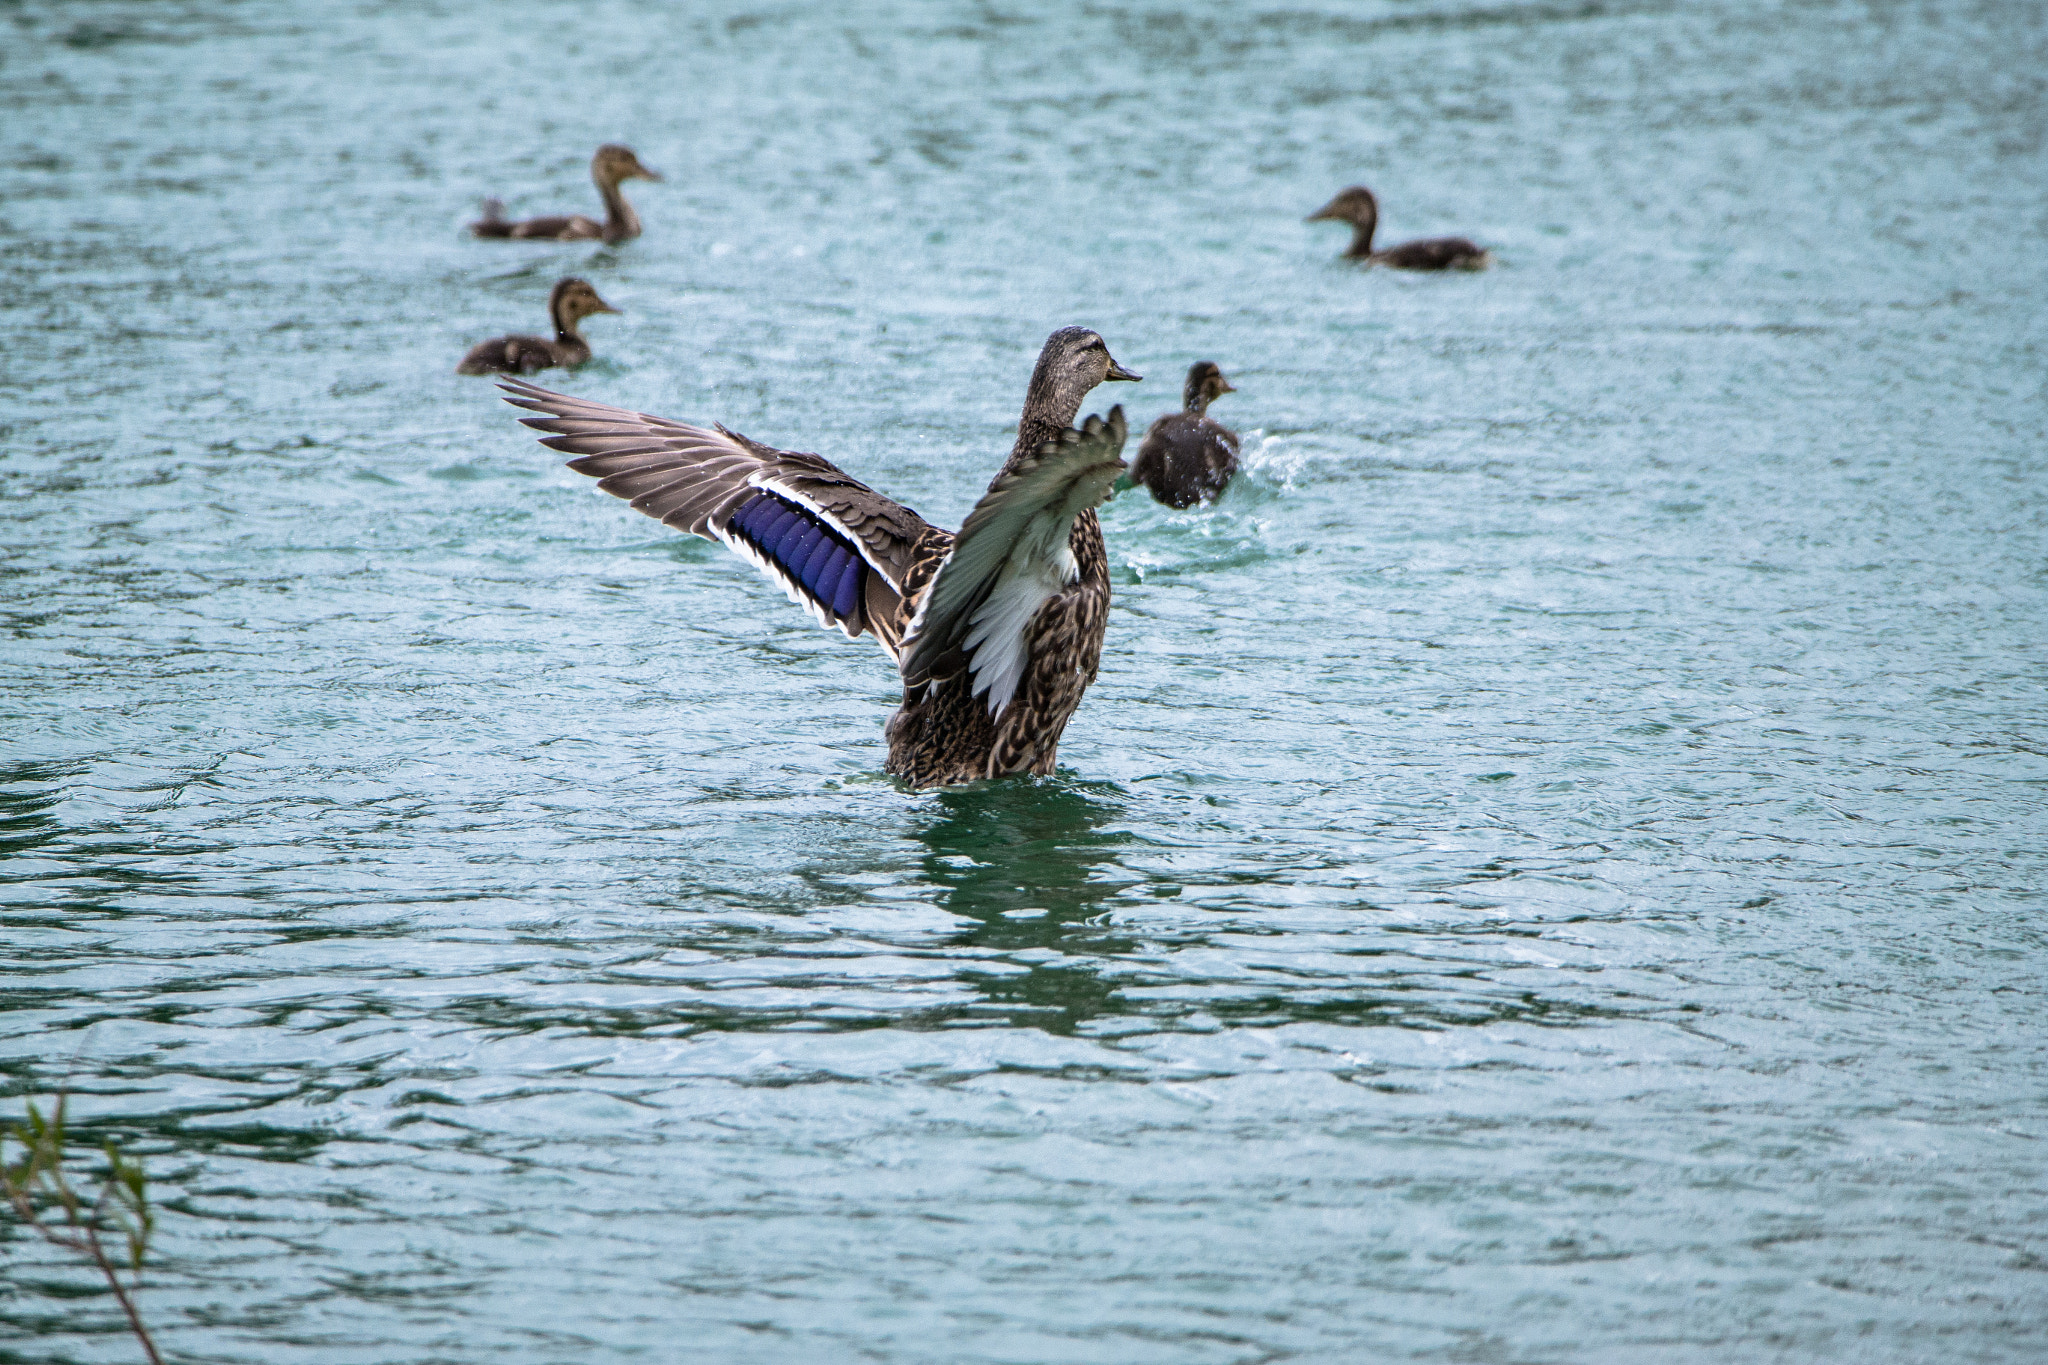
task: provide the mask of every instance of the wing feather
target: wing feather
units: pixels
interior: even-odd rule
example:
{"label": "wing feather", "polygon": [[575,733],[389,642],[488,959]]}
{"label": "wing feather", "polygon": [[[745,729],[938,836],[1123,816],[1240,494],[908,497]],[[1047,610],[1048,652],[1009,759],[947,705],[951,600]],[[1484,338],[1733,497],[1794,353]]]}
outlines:
{"label": "wing feather", "polygon": [[1028,625],[1039,609],[1079,574],[1068,543],[1076,516],[1104,502],[1124,465],[1120,455],[1128,431],[1120,405],[1105,418],[1090,416],[1079,430],[1070,429],[1000,474],[970,513],[918,605],[903,641],[899,663],[907,689],[945,679],[965,667],[972,673],[974,694],[987,693],[991,713],[999,715],[1012,697],[1029,663]]}
{"label": "wing feather", "polygon": [[568,467],[597,479],[599,488],[672,527],[724,544],[754,566],[827,627],[836,627],[851,637],[868,630],[894,656],[903,586],[920,545],[938,534],[914,512],[872,490],[818,455],[774,449],[722,427],[703,428],[554,392],[514,379],[503,383],[508,403],[539,415],[520,419],[550,448],[573,456]]}

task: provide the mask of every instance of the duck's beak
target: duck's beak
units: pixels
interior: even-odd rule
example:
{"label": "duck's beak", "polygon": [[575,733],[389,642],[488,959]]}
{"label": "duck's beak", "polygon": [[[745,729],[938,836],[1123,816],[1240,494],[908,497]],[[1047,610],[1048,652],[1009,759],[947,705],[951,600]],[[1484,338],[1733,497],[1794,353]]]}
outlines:
{"label": "duck's beak", "polygon": [[1335,200],[1307,217],[1303,222],[1314,222],[1324,220],[1336,219],[1341,216],[1337,211],[1337,204]]}
{"label": "duck's beak", "polygon": [[603,313],[620,314],[620,310],[599,298],[594,301],[595,311]]}
{"label": "duck's beak", "polygon": [[1228,380],[1223,378],[1219,374],[1218,379],[1220,387],[1219,393],[1229,393],[1238,391],[1234,385],[1230,384]]}
{"label": "duck's beak", "polygon": [[1105,377],[1105,382],[1112,381],[1140,381],[1142,376],[1127,369],[1112,358],[1110,362],[1109,370]]}
{"label": "duck's beak", "polygon": [[642,166],[637,169],[638,177],[649,181],[660,182],[664,179],[662,175]]}

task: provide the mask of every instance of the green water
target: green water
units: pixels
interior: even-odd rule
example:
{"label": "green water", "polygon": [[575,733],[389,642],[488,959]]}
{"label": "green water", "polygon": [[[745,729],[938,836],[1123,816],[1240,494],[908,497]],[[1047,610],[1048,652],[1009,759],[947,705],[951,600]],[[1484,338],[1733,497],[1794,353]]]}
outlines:
{"label": "green water", "polygon": [[[2027,1361],[2048,1350],[2048,1044],[2041,965],[2048,863],[2047,20],[2037,4],[1368,3],[1350,6],[448,4],[0,4],[0,887],[6,1116],[68,1083],[75,1118],[145,1155],[164,1213],[139,1303],[176,1361],[519,1362]],[[880,773],[894,673],[877,649],[823,632],[723,549],[666,532],[566,471],[456,359],[483,336],[541,327],[548,284],[576,272],[616,305],[568,390],[825,454],[941,525],[957,525],[1003,456],[1039,342],[1084,322],[1148,382],[1098,392],[1149,423],[1198,358],[1223,366],[1247,469],[1216,507],[1181,514],[1128,495],[1103,509],[1116,593],[1100,677],[1066,735],[1058,778],[909,794]],[[12,1224],[0,1230],[0,1361],[131,1362],[138,1353],[94,1279]],[[518,213],[595,210],[589,152],[616,139],[668,178],[629,188],[647,232],[622,248],[471,241],[461,229],[489,193]],[[1379,191],[1388,238],[1469,234],[1499,258],[1481,275],[1407,276],[1340,263],[1343,230],[1301,218],[1358,181]]]}

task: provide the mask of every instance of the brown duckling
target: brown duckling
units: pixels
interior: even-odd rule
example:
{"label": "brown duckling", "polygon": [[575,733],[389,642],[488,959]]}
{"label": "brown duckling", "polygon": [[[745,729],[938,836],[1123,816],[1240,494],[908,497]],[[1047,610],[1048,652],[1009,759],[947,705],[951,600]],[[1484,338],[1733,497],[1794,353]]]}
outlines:
{"label": "brown duckling", "polygon": [[610,246],[640,236],[642,227],[636,213],[618,187],[626,179],[663,180],[660,175],[643,166],[630,148],[608,143],[598,148],[591,162],[591,174],[607,210],[602,224],[581,214],[544,216],[515,222],[503,218],[503,201],[494,198],[484,201],[485,217],[469,226],[477,237],[554,241],[601,240]]}
{"label": "brown duckling", "polygon": [[531,335],[507,335],[474,345],[455,370],[459,374],[517,373],[530,374],[544,368],[579,365],[591,357],[591,349],[577,328],[584,316],[620,312],[604,301],[587,281],[572,276],[559,281],[550,292],[549,310],[556,334],[553,340]]}
{"label": "brown duckling", "polygon": [[1113,492],[1126,434],[1121,407],[1075,424],[1084,396],[1102,382],[1139,378],[1115,362],[1098,332],[1069,326],[1048,337],[1032,373],[1012,453],[957,532],[942,530],[817,455],[776,449],[722,427],[698,427],[505,381],[509,402],[540,415],[522,419],[603,489],[664,524],[723,544],[760,571],[819,622],[851,638],[871,633],[899,670],[903,700],[887,727],[887,771],[915,787],[954,784],[1018,773],[1051,774],[1064,728],[1099,669],[1112,586],[1096,507]]}
{"label": "brown duckling", "polygon": [[1184,389],[1184,411],[1163,415],[1148,429],[1132,468],[1132,481],[1148,488],[1157,501],[1180,510],[1216,498],[1236,472],[1239,438],[1234,432],[1206,416],[1206,407],[1219,396],[1236,391],[1213,361],[1201,361],[1190,367]]}
{"label": "brown duckling", "polygon": [[1305,221],[1338,220],[1354,224],[1354,239],[1344,255],[1348,258],[1401,269],[1433,271],[1451,268],[1481,270],[1491,264],[1490,253],[1467,239],[1458,237],[1417,240],[1376,251],[1371,247],[1379,216],[1375,196],[1364,185],[1347,188]]}

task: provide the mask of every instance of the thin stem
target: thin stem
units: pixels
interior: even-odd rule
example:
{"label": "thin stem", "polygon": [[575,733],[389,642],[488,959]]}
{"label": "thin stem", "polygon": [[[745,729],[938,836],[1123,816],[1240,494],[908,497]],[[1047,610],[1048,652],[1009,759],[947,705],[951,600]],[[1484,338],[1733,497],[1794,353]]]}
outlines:
{"label": "thin stem", "polygon": [[163,1365],[162,1359],[129,1294],[120,1283],[117,1271],[105,1254],[96,1228],[88,1227],[89,1253],[105,1277],[128,1319],[132,1331],[143,1347],[152,1365]]}

